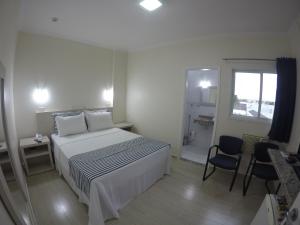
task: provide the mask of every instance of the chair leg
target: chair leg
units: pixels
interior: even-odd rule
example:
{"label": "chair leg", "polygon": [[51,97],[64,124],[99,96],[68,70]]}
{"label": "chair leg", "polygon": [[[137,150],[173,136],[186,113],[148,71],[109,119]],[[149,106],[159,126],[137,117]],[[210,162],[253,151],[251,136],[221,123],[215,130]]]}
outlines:
{"label": "chair leg", "polygon": [[265,180],[265,185],[269,195],[271,192],[269,187],[268,184],[269,181],[267,180]]}
{"label": "chair leg", "polygon": [[208,167],[208,160],[206,163],[205,170],[203,176],[203,181],[204,181],[208,178],[215,172],[216,168],[215,166],[214,166],[212,171],[206,176],[207,171]]}
{"label": "chair leg", "polygon": [[[245,180],[246,185],[243,185],[243,196],[245,196],[248,190],[252,177],[253,175],[251,170],[249,178],[247,182]],[[246,180],[246,177],[245,178]]]}
{"label": "chair leg", "polygon": [[[266,188],[268,192],[269,195],[271,192],[269,187],[268,184],[269,181],[267,180],[266,179],[265,184]],[[280,181],[276,189],[275,194],[277,194],[280,189],[281,185]]]}
{"label": "chair leg", "polygon": [[215,167],[216,169],[215,164],[212,171],[213,172],[211,172],[206,176],[207,171],[209,162],[210,154],[210,152],[207,157],[207,159],[204,172],[203,175],[203,179],[202,180],[204,181],[208,178],[215,172]]}
{"label": "chair leg", "polygon": [[233,178],[230,186],[229,191],[231,192],[237,176],[240,164],[241,158],[241,157],[240,155],[235,169],[235,170]]}
{"label": "chair leg", "polygon": [[[207,179],[215,172],[216,168],[217,167],[213,166],[213,170],[205,177],[203,177],[203,181],[205,181]],[[206,174],[206,173],[205,172],[205,174]]]}
{"label": "chair leg", "polygon": [[229,191],[231,192],[234,184],[237,176],[238,169],[237,167],[234,173],[234,174],[230,187]]}
{"label": "chair leg", "polygon": [[[246,183],[249,170],[252,164],[252,160],[250,160],[250,162],[247,168],[246,173],[243,180],[243,195],[244,197],[246,193],[249,185],[249,183],[246,190]],[[252,170],[251,171],[252,173]]]}
{"label": "chair leg", "polygon": [[203,175],[203,179],[201,180],[205,181],[206,179],[206,174],[208,166],[208,159],[207,159],[204,172]]}
{"label": "chair leg", "polygon": [[281,186],[281,182],[279,182],[278,187],[277,185],[276,192],[274,193],[278,194],[278,190],[279,191]]}

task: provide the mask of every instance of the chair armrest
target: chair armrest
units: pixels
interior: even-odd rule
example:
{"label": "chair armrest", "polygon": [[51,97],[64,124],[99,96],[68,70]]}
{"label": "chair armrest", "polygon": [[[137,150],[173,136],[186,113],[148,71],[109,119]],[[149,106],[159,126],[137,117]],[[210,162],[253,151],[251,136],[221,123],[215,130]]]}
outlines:
{"label": "chair armrest", "polygon": [[240,162],[242,157],[242,153],[240,154],[238,154],[238,161]]}
{"label": "chair armrest", "polygon": [[208,154],[208,158],[209,160],[212,149],[216,148],[216,154],[217,154],[219,147],[218,145],[214,145],[210,147],[209,150]]}
{"label": "chair armrest", "polygon": [[253,167],[253,158],[254,160],[254,164],[255,162],[255,157],[253,153],[251,155],[251,160],[250,158],[249,164],[247,168],[244,180],[244,185],[245,183],[245,181],[249,171],[251,167],[252,165]]}
{"label": "chair armrest", "polygon": [[250,162],[251,164],[255,164],[256,163],[256,159],[254,153],[252,153],[251,156]]}

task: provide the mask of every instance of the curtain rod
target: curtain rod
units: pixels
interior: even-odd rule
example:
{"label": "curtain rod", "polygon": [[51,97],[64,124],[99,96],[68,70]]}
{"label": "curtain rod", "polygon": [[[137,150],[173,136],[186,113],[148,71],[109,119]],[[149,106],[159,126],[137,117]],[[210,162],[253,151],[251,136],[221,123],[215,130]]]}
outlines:
{"label": "curtain rod", "polygon": [[223,58],[223,60],[228,61],[234,61],[238,60],[243,61],[276,61],[276,59],[272,59],[260,58]]}

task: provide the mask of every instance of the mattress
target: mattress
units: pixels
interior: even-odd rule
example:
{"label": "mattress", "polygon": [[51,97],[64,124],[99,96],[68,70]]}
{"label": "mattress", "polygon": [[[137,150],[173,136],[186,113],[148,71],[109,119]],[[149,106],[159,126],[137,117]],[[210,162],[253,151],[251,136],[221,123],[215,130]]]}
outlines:
{"label": "mattress", "polygon": [[56,163],[56,167],[58,171],[66,180],[74,191],[79,196],[79,200],[89,206],[89,225],[98,225],[103,224],[106,219],[119,217],[118,210],[125,206],[133,198],[147,189],[165,174],[169,174],[170,158],[170,147],[165,147],[159,151],[145,157],[124,167],[103,176],[96,178],[91,182],[90,193],[90,198],[87,197],[85,193],[78,189],[69,174],[69,169],[68,160],[72,157],[84,153],[93,151],[141,137],[142,136],[117,128],[114,128],[106,130],[62,137],[55,134],[51,135],[54,147],[54,154]]}

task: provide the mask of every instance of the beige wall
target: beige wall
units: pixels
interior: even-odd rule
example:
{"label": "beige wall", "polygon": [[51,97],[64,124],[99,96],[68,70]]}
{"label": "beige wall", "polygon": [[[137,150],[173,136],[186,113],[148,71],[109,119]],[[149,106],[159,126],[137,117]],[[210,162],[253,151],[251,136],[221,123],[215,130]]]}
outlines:
{"label": "beige wall", "polygon": [[63,110],[83,108],[92,108],[109,106],[110,104],[104,101],[102,96],[103,90],[111,88],[114,83],[115,96],[114,100],[115,104],[114,117],[114,122],[125,120],[125,97],[126,91],[125,87],[127,59],[127,53],[120,52],[98,47],[67,40],[28,33],[20,32],[18,38],[16,54],[14,89],[17,130],[19,137],[25,137],[32,136],[36,131],[36,127],[35,112],[39,109],[32,99],[32,93],[35,88],[40,87],[44,87],[48,89],[50,93],[50,101],[46,106],[46,110]]}
{"label": "beige wall", "polygon": [[114,98],[113,102],[114,108],[114,112],[113,116],[114,118],[114,122],[121,122],[126,121],[126,96],[127,76],[127,72],[128,56],[127,52],[116,52],[115,55],[115,65],[113,75]]}
{"label": "beige wall", "polygon": [[300,144],[300,96],[300,15],[298,18],[292,26],[290,30],[290,34],[292,47],[293,56],[296,57],[297,61],[297,70],[298,74],[297,85],[297,90],[296,103],[294,117],[294,121],[289,145],[287,147],[288,150],[292,152],[297,152],[299,144]]}
{"label": "beige wall", "polygon": [[220,68],[221,73],[220,92],[220,103],[218,113],[216,135],[216,141],[220,135],[225,134],[237,136],[241,137],[243,133],[261,135],[266,136],[271,124],[233,120],[230,116],[230,111],[232,87],[232,68],[253,68],[251,67],[275,69],[274,63],[258,63],[254,65],[250,65],[237,63],[226,63],[221,59],[227,57],[272,58],[291,55],[290,44],[288,38],[283,36],[279,37],[255,37],[248,36],[247,38],[241,37],[223,37],[202,39],[174,44],[167,46],[130,53],[128,59],[127,102],[127,119],[135,124],[137,131],[146,136],[171,143],[174,149],[173,153],[177,154],[182,144],[182,129],[183,107],[185,84],[185,73],[188,68],[198,68],[212,66]]}

